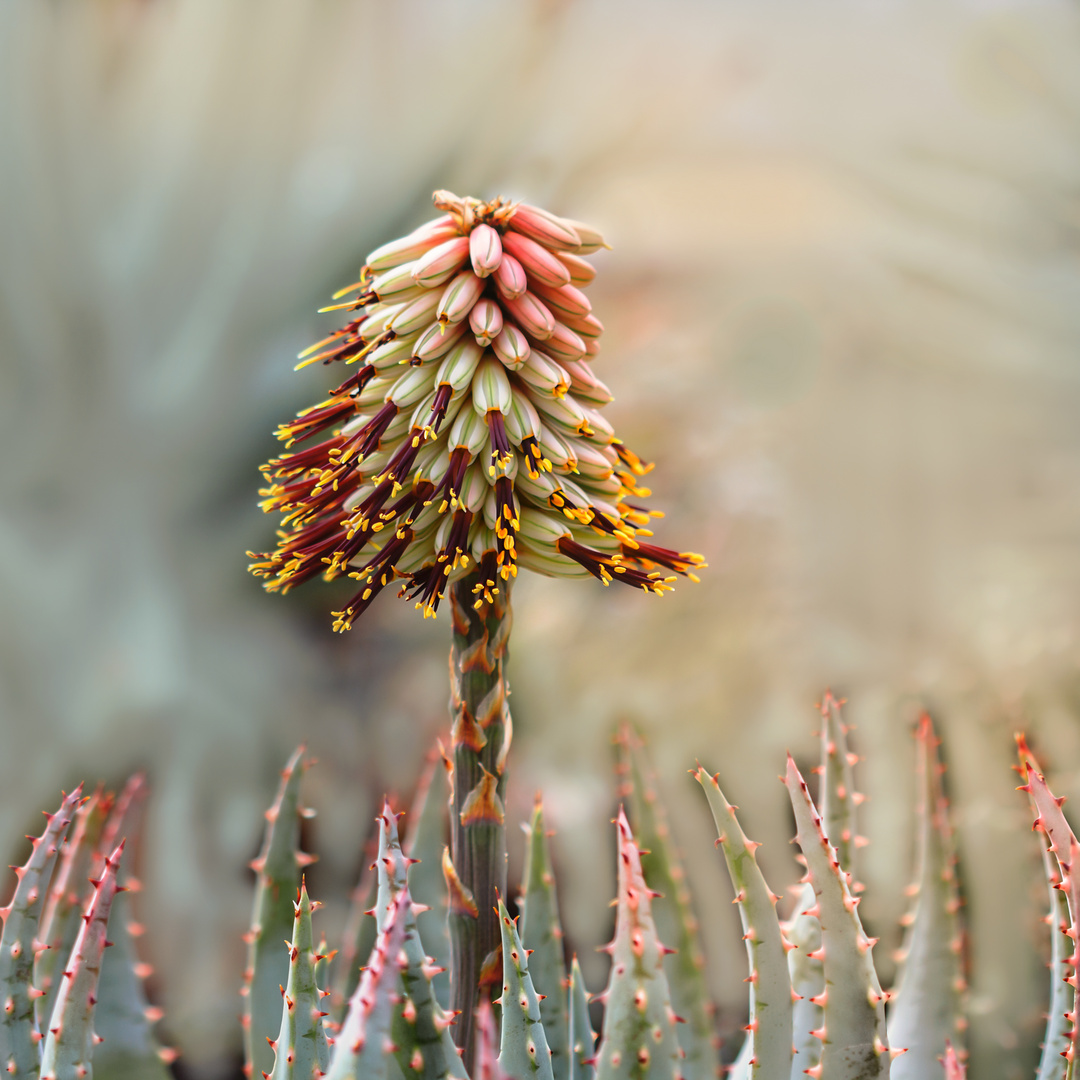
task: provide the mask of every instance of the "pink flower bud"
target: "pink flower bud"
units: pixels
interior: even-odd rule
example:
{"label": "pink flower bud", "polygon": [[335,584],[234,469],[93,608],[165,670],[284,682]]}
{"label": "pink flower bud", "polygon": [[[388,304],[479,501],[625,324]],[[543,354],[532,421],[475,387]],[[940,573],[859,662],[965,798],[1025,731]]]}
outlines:
{"label": "pink flower bud", "polygon": [[528,276],[537,282],[553,287],[559,287],[570,283],[570,274],[564,265],[549,251],[534,240],[512,232],[507,232],[503,239],[504,250],[515,257],[521,264]]}
{"label": "pink flower bud", "polygon": [[569,224],[553,215],[536,207],[521,203],[516,209],[510,220],[510,228],[516,232],[532,239],[550,249],[564,251],[575,251],[582,245],[581,237]]}
{"label": "pink flower bud", "polygon": [[413,263],[412,278],[417,284],[429,288],[433,288],[450,280],[464,266],[469,254],[469,239],[465,237],[456,237],[431,249]]}
{"label": "pink flower bud", "polygon": [[525,337],[517,327],[507,324],[493,342],[493,349],[501,361],[511,370],[517,370],[529,359],[530,347]]}
{"label": "pink flower bud", "polygon": [[488,346],[502,330],[504,321],[502,311],[498,304],[488,299],[480,299],[470,312],[469,323],[478,344],[482,346]]}
{"label": "pink flower bud", "polygon": [[502,245],[498,232],[489,225],[481,223],[475,227],[469,237],[469,250],[474,271],[478,277],[484,278],[496,271],[502,259]]}
{"label": "pink flower bud", "polygon": [[522,330],[537,340],[543,341],[550,337],[555,328],[555,319],[550,310],[530,292],[527,292],[515,300],[504,301],[504,305],[508,313]]}
{"label": "pink flower bud", "polygon": [[527,281],[525,271],[520,262],[504,251],[499,266],[493,276],[497,292],[502,299],[507,300],[515,299],[524,293],[527,288]]}

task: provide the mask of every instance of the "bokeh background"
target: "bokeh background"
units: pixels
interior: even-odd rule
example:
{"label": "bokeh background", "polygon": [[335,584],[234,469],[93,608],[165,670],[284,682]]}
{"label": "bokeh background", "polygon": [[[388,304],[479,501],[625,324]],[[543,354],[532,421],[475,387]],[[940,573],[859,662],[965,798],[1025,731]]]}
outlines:
{"label": "bokeh background", "polygon": [[867,792],[864,908],[886,970],[910,859],[911,720],[925,702],[941,724],[958,818],[971,938],[974,1075],[1005,1079],[1029,1074],[1045,991],[1035,845],[1009,767],[1013,729],[1031,731],[1060,789],[1080,796],[1077,578],[1080,574],[1080,9],[1065,0],[740,2],[233,0],[13,0],[0,14],[0,836],[19,837],[62,785],[147,767],[154,789],[142,862],[142,919],[167,1033],[193,1078],[233,1077],[250,859],[280,763],[301,738],[321,761],[309,782],[324,925],[333,936],[379,794],[407,792],[445,717],[447,630],[387,597],[344,639],[329,632],[330,588],[267,598],[245,571],[245,549],[268,546],[274,523],[256,510],[257,464],[275,452],[271,428],[329,386],[321,369],[292,374],[293,355],[334,323],[313,311],[354,274],[366,250],[425,220],[432,188],[522,197],[603,227],[611,244],[592,295],[607,331],[597,369],[618,395],[608,413],[627,442],[658,463],[651,480],[671,544],[703,551],[712,568],[662,601],[592,583],[519,579],[512,661],[515,815],[542,789],[555,822],[566,931],[601,988],[613,869],[610,730],[624,716],[646,729],[698,895],[723,1030],[741,1024],[743,955],[703,801],[685,771],[700,756],[740,804],[774,887],[795,879],[779,772],[785,747],[812,764],[815,699],[826,684],[847,696]]}

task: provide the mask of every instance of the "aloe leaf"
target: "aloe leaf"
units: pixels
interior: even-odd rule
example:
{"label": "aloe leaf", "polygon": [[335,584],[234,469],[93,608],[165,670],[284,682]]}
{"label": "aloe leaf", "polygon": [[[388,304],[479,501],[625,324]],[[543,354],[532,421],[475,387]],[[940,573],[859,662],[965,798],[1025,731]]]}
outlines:
{"label": "aloe leaf", "polygon": [[277,1038],[273,1045],[275,1063],[270,1080],[314,1080],[325,1073],[329,1060],[329,1049],[323,1024],[322,995],[316,980],[316,967],[320,958],[313,948],[312,912],[317,906],[310,901],[305,882],[302,877],[298,900],[294,905],[294,924],[291,942],[286,942],[289,964],[288,982],[282,993],[281,1024]]}
{"label": "aloe leaf", "polygon": [[778,898],[768,887],[754,854],[759,845],[746,837],[730,804],[719,787],[716,779],[699,766],[695,776],[705,792],[719,835],[719,840],[733,885],[743,926],[749,964],[750,1012],[748,1039],[747,1075],[755,1080],[786,1080],[790,1076],[792,1056],[792,992],[785,945],[775,909]]}
{"label": "aloe leaf", "polygon": [[589,999],[576,954],[571,961],[569,989],[569,1033],[571,1053],[570,1080],[593,1080],[595,1073],[595,1055],[596,1035],[592,1025],[588,1007]]}
{"label": "aloe leaf", "polygon": [[[1065,797],[1055,797],[1049,788],[1035,758],[1022,736],[1018,736],[1017,743],[1025,784],[1019,789],[1028,792],[1036,812],[1033,828],[1044,833],[1050,850],[1056,861],[1060,878],[1060,888],[1067,898],[1069,920],[1066,932],[1071,940],[1070,954],[1064,964],[1073,972],[1069,977],[1074,988],[1067,998],[1069,1002],[1067,1035],[1068,1043],[1064,1059],[1067,1063],[1065,1076],[1070,1080],[1075,1076],[1080,1048],[1080,1026],[1077,1022],[1077,1011],[1080,1007],[1080,984],[1076,980],[1080,966],[1080,933],[1076,916],[1080,909],[1080,846],[1061,808]],[[1055,1006],[1059,996],[1052,994],[1051,1004]]]}
{"label": "aloe leaf", "polygon": [[507,1076],[515,1080],[553,1080],[551,1055],[541,1018],[540,1003],[530,975],[525,951],[515,923],[510,917],[500,897],[497,907],[502,937],[503,981],[502,994],[498,1002],[501,1008],[501,1038],[498,1064]]}
{"label": "aloe leaf", "polygon": [[534,988],[540,996],[540,1012],[545,1035],[551,1054],[551,1066],[555,1080],[567,1080],[570,1068],[569,1018],[563,936],[559,916],[549,841],[545,827],[542,803],[537,798],[528,832],[520,921],[522,942],[528,954],[528,967]]}
{"label": "aloe leaf", "polygon": [[947,1042],[957,1046],[963,1024],[962,997],[965,986],[962,961],[956,864],[948,804],[942,787],[942,770],[937,751],[938,742],[929,716],[924,713],[917,726],[917,802],[918,842],[916,900],[902,950],[903,960],[896,993],[888,1011],[889,1045],[907,1050],[892,1065],[892,1080],[913,1080],[940,1075]]}
{"label": "aloe leaf", "polygon": [[417,915],[417,923],[424,948],[441,970],[434,974],[431,981],[438,1002],[444,1009],[449,1007],[450,993],[449,975],[450,945],[447,923],[447,891],[441,867],[441,853],[447,841],[449,785],[442,753],[437,751],[430,755],[407,818],[409,825],[405,847],[406,854],[417,862],[409,870],[409,887],[414,903],[428,907]]}
{"label": "aloe leaf", "polygon": [[[110,921],[110,934],[114,945],[104,954],[98,988],[95,1015],[96,1032],[102,1041],[94,1055],[94,1069],[99,1080],[165,1080],[170,1074],[165,1064],[175,1056],[175,1051],[160,1046],[152,1029],[162,1013],[148,1003],[143,980],[150,966],[139,961],[135,938],[142,928],[132,921],[129,893],[137,893],[141,886],[129,871],[119,872],[118,879],[123,888],[114,899]],[[136,853],[131,844],[141,831],[141,820],[148,792],[145,777],[140,772],[129,778],[106,821],[99,844],[98,856],[124,838],[128,840],[126,867],[134,865]]]}
{"label": "aloe leaf", "polygon": [[[812,886],[804,883],[793,917],[782,927],[792,948],[788,956],[789,971],[795,997],[793,1008],[793,1056],[790,1080],[800,1080],[806,1071],[820,1065],[822,1042],[814,1033],[823,1025],[823,1007],[817,1003],[825,987],[825,973],[819,954],[822,942],[820,923],[811,912],[817,902]],[[816,771],[820,777],[819,799],[824,833],[836,850],[841,869],[852,876],[852,892],[857,893],[862,887],[854,882],[855,863],[859,840],[856,830],[856,810],[862,797],[854,788],[853,767],[857,759],[847,744],[848,728],[843,722],[840,710],[841,703],[827,689],[819,705],[821,752],[820,764]]]}
{"label": "aloe leaf", "polygon": [[674,1010],[686,1022],[677,1026],[676,1033],[684,1055],[682,1070],[685,1080],[710,1080],[719,1074],[719,1059],[712,1004],[704,978],[704,957],[700,941],[699,924],[694,913],[686,875],[672,837],[667,812],[659,796],[656,778],[649,765],[641,736],[627,723],[617,736],[618,770],[623,780],[623,796],[628,801],[630,821],[643,850],[641,859],[644,876],[649,888],[658,893],[651,908],[660,938],[675,950],[663,960]]}
{"label": "aloe leaf", "polygon": [[76,810],[70,834],[60,851],[58,866],[41,914],[37,936],[40,943],[47,947],[38,951],[34,962],[33,981],[36,988],[45,992],[35,1000],[35,1016],[39,1028],[44,1027],[51,1015],[59,988],[59,980],[55,978],[70,954],[81,924],[80,916],[90,897],[90,888],[87,884],[93,856],[111,801],[100,788]]}
{"label": "aloe leaf", "polygon": [[858,901],[851,893],[851,877],[841,871],[836,853],[824,834],[822,823],[803,779],[789,754],[785,779],[795,815],[798,843],[807,861],[807,872],[818,902],[810,912],[820,921],[822,936],[821,948],[826,988],[818,1002],[824,1006],[824,1021],[816,1036],[822,1040],[821,1080],[865,1080],[872,1077],[889,1077],[890,1063],[884,1012],[884,999],[872,960],[873,941],[864,934],[856,909]]}
{"label": "aloe leaf", "polygon": [[1069,961],[1073,951],[1073,943],[1068,934],[1070,924],[1068,898],[1062,889],[1060,872],[1047,840],[1044,844],[1042,853],[1049,894],[1049,913],[1046,918],[1051,932],[1050,993],[1047,1024],[1036,1080],[1064,1080],[1068,1063],[1065,1056],[1070,1044],[1070,1025],[1066,1015],[1072,1008],[1073,991],[1069,983],[1070,975]]}
{"label": "aloe leaf", "polygon": [[664,946],[660,942],[651,913],[651,894],[643,877],[640,853],[624,812],[621,808],[617,820],[618,864],[617,908],[615,937],[607,948],[613,960],[607,989],[602,996],[605,1003],[604,1025],[596,1074],[598,1080],[621,1080],[647,1075],[652,1080],[675,1080],[681,1056],[674,1028],[676,1020],[663,967]]}
{"label": "aloe leaf", "polygon": [[[101,876],[94,885],[94,894],[82,918],[83,924],[61,978],[61,985],[45,1039],[40,1068],[40,1080],[82,1080],[91,1076],[91,1061],[95,1040],[92,1024],[99,976],[104,951],[107,945],[106,934],[112,901],[118,889],[116,873],[124,845],[123,840],[106,860]],[[28,1075],[37,1076],[36,1070]]]}
{"label": "aloe leaf", "polygon": [[368,963],[350,1001],[345,1021],[335,1040],[327,1074],[328,1080],[385,1080],[399,1074],[390,1037],[393,1010],[400,978],[399,957],[405,935],[405,920],[410,904],[407,890],[402,889],[386,914],[384,929],[380,932]]}
{"label": "aloe leaf", "polygon": [[0,911],[4,923],[0,946],[0,1002],[5,1003],[0,1018],[0,1067],[15,1077],[36,1077],[41,1059],[38,1044],[40,1037],[35,1021],[33,1000],[30,995],[35,946],[41,917],[59,847],[81,801],[81,785],[65,797],[58,810],[47,817],[47,824],[40,837],[33,840],[30,857],[23,866],[15,870],[17,881],[13,896],[7,907]]}
{"label": "aloe leaf", "polygon": [[277,1033],[280,1014],[280,988],[287,980],[289,972],[288,954],[282,950],[281,942],[290,938],[294,922],[293,900],[300,882],[301,869],[315,860],[299,851],[299,816],[311,813],[301,808],[299,797],[300,780],[306,767],[304,748],[300,746],[290,758],[283,772],[276,800],[266,814],[267,826],[262,849],[251,865],[257,876],[252,922],[246,937],[248,954],[242,993],[244,1000],[243,1024],[246,1074],[256,1076],[273,1068],[274,1056],[267,1041]]}
{"label": "aloe leaf", "polygon": [[405,1080],[442,1080],[448,1076],[465,1080],[466,1075],[450,1032],[453,1017],[443,1010],[434,994],[432,978],[438,969],[431,957],[427,956],[419,933],[416,908],[406,881],[416,863],[402,853],[397,826],[397,818],[387,801],[379,817],[379,850],[376,862],[378,873],[378,894],[375,907],[377,925],[383,929],[398,897],[404,892],[411,897],[404,914],[405,926],[402,951],[400,994],[393,1011],[391,1033],[397,1063]]}

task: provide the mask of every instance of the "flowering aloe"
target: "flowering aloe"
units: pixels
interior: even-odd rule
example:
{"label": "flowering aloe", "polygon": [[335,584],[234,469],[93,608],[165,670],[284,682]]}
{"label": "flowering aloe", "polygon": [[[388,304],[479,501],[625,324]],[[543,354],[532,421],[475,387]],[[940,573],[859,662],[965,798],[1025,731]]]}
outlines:
{"label": "flowering aloe", "polygon": [[344,632],[395,578],[425,616],[433,616],[449,590],[452,608],[452,801],[450,857],[445,861],[450,888],[451,1004],[462,1016],[455,1033],[461,1045],[471,1045],[478,987],[497,981],[501,928],[494,914],[497,896],[506,896],[505,768],[512,732],[503,667],[510,627],[509,588],[520,566],[551,576],[594,576],[606,585],[615,580],[658,595],[670,590],[674,572],[693,578],[702,556],[653,545],[642,477],[651,469],[624,445],[599,410],[613,397],[591,369],[603,328],[583,290],[596,274],[584,257],[606,245],[596,229],[502,197],[486,202],[438,191],[433,200],[444,215],[369,254],[358,281],[338,293],[330,309],[351,311],[347,324],[301,354],[299,366],[336,364],[350,372],[326,398],[277,430],[288,451],[264,466],[263,510],[283,514],[278,546],[250,567],[272,591],[283,592],[316,576],[355,578],[359,589],[335,616],[334,629]]}
{"label": "flowering aloe", "polygon": [[301,355],[300,367],[319,362],[352,369],[327,398],[277,430],[288,451],[265,465],[264,510],[284,515],[278,548],[256,558],[252,571],[267,579],[267,589],[283,592],[315,576],[350,576],[360,583],[356,593],[335,616],[335,629],[346,630],[395,577],[425,615],[434,615],[450,583],[472,574],[471,592],[482,600],[510,581],[520,566],[553,576],[592,576],[660,593],[670,588],[670,570],[692,577],[702,558],[649,544],[651,512],[639,503],[651,493],[639,481],[649,468],[621,442],[598,410],[613,397],[591,369],[603,328],[582,288],[594,279],[594,268],[581,257],[605,245],[597,230],[500,197],[487,203],[441,191],[433,199],[444,215],[370,254],[358,281],[335,296],[348,298],[326,310],[348,309],[350,321]]}

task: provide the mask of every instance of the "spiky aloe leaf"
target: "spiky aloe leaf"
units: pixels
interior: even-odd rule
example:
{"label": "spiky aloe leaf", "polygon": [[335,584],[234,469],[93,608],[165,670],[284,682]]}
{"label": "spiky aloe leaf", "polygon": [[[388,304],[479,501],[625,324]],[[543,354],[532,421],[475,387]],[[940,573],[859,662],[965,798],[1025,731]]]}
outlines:
{"label": "spiky aloe leaf", "polygon": [[43,1028],[51,1015],[59,989],[58,974],[70,954],[81,925],[81,915],[89,898],[87,879],[90,875],[91,862],[111,801],[100,788],[77,809],[68,840],[61,849],[58,866],[41,915],[37,937],[40,944],[47,947],[38,951],[34,963],[33,979],[35,987],[45,993],[35,1000],[36,1021],[39,1029]]}
{"label": "spiky aloe leaf", "polygon": [[398,1073],[390,1036],[393,1008],[400,976],[399,958],[405,934],[405,917],[410,904],[407,890],[402,890],[388,912],[384,929],[379,934],[367,966],[349,1004],[345,1021],[335,1040],[327,1075],[330,1080],[383,1080]]}
{"label": "spiky aloe leaf", "polygon": [[280,987],[288,979],[288,955],[281,949],[281,942],[290,937],[293,925],[293,898],[296,894],[302,868],[312,862],[314,858],[299,852],[299,818],[310,812],[302,810],[299,799],[300,781],[305,768],[304,748],[300,747],[291,756],[283,772],[276,800],[266,814],[267,826],[262,849],[251,865],[256,874],[256,889],[251,926],[245,938],[249,948],[242,992],[244,1003],[243,1023],[245,1058],[244,1072],[248,1076],[270,1071],[274,1063],[274,1056],[267,1041],[277,1033],[280,1013]]}
{"label": "spiky aloe leaf", "polygon": [[61,978],[61,985],[45,1039],[40,1068],[40,1080],[89,1080],[92,1076],[91,1060],[96,1039],[92,1027],[100,968],[107,943],[106,932],[113,899],[118,889],[116,873],[124,845],[122,840],[106,861],[101,876],[94,884],[94,894],[82,918],[83,924]]}
{"label": "spiky aloe leaf", "polygon": [[1034,756],[1022,736],[1018,736],[1017,743],[1025,784],[1018,789],[1028,792],[1036,812],[1033,828],[1044,833],[1051,851],[1057,863],[1061,889],[1067,897],[1069,914],[1068,936],[1073,940],[1070,955],[1064,964],[1073,971],[1068,978],[1074,990],[1068,997],[1071,1007],[1068,1011],[1068,1043],[1063,1060],[1067,1062],[1065,1076],[1070,1080],[1076,1075],[1080,1038],[1080,1026],[1077,1022],[1077,1012],[1080,1007],[1080,984],[1077,980],[1077,973],[1080,969],[1080,933],[1076,913],[1080,911],[1080,846],[1061,809],[1065,797],[1055,797],[1050,790]]}
{"label": "spiky aloe leaf", "polygon": [[25,864],[16,870],[17,883],[11,902],[0,913],[4,923],[0,946],[0,1066],[14,1077],[36,1077],[41,1059],[38,1046],[39,1036],[35,1021],[33,1000],[30,995],[34,956],[40,918],[49,886],[58,850],[82,797],[81,785],[64,797],[58,810],[47,817],[47,825],[39,838],[33,840],[31,855]]}
{"label": "spiky aloe leaf", "polygon": [[545,827],[542,803],[538,797],[530,823],[525,862],[520,921],[521,938],[528,955],[528,968],[533,985],[540,998],[540,1012],[545,1035],[551,1054],[551,1065],[555,1080],[568,1080],[570,1062],[569,1018],[563,936],[559,916],[549,841]]}
{"label": "spiky aloe leaf", "polygon": [[775,908],[778,898],[769,888],[755,858],[755,851],[760,845],[746,837],[730,804],[719,787],[717,779],[698,766],[695,776],[705,792],[719,835],[719,839],[738,902],[749,962],[750,1016],[748,1027],[748,1075],[756,1080],[787,1080],[790,1074],[792,1055],[792,993],[785,946]]}
{"label": "spiky aloe leaf", "polygon": [[424,948],[441,970],[432,975],[432,986],[439,1004],[445,1009],[449,1007],[450,986],[449,981],[450,943],[447,925],[447,891],[441,867],[441,853],[447,841],[447,811],[450,789],[441,752],[437,750],[430,755],[407,818],[409,825],[405,847],[406,854],[416,862],[409,871],[409,888],[415,904],[428,908],[417,915],[417,925]]}
{"label": "spiky aloe leaf", "polygon": [[596,1035],[591,1023],[588,1006],[589,998],[576,954],[571,961],[569,988],[569,1033],[571,1053],[570,1070],[570,1080],[595,1080],[595,1053]]}
{"label": "spiky aloe leaf", "polygon": [[962,998],[965,986],[962,964],[956,861],[948,805],[942,785],[943,769],[936,750],[941,741],[936,737],[929,715],[923,714],[916,729],[917,815],[918,827],[917,898],[903,947],[903,960],[897,991],[888,1011],[889,1045],[907,1050],[892,1065],[892,1080],[917,1080],[939,1075],[947,1043],[958,1046],[963,1024]]}
{"label": "spiky aloe leaf", "polygon": [[498,1002],[501,1007],[501,1041],[498,1062],[503,1071],[514,1080],[553,1080],[551,1055],[541,1018],[540,1003],[529,972],[527,957],[516,926],[500,897],[497,908],[502,934],[503,983],[502,994]]}
{"label": "spiky aloe leaf", "polygon": [[510,1080],[498,1062],[499,1044],[498,1027],[490,1001],[484,996],[478,1005],[476,1012],[477,1037],[476,1060],[473,1080]]}
{"label": "spiky aloe leaf", "polygon": [[681,1054],[674,1029],[676,1021],[663,968],[665,946],[661,945],[651,914],[651,895],[642,875],[640,853],[624,811],[620,808],[617,820],[618,862],[618,884],[615,940],[607,947],[613,959],[608,986],[604,993],[605,1015],[596,1075],[599,1080],[648,1077],[652,1080],[674,1079]]}
{"label": "spiky aloe leaf", "polygon": [[[823,831],[836,851],[841,870],[852,875],[852,892],[857,893],[861,887],[854,883],[856,853],[860,839],[856,831],[856,810],[862,797],[854,788],[853,767],[857,759],[849,748],[847,737],[849,729],[843,722],[840,710],[841,703],[827,689],[818,707],[820,718],[821,761],[816,771],[820,777],[819,798]],[[823,1026],[823,1010],[818,1001],[825,988],[825,974],[819,955],[822,942],[820,923],[810,912],[818,904],[812,887],[806,883],[797,901],[793,918],[783,926],[792,949],[787,959],[795,998],[793,1008],[793,1042],[795,1050],[791,1070],[791,1080],[800,1080],[804,1073],[820,1064],[822,1042],[813,1033]]]}
{"label": "spiky aloe leaf", "polygon": [[658,894],[651,909],[660,938],[675,948],[663,961],[674,1010],[686,1022],[677,1026],[676,1033],[684,1055],[682,1072],[686,1080],[709,1080],[719,1074],[719,1060],[712,1004],[704,978],[704,957],[700,942],[699,926],[693,909],[685,872],[673,841],[667,813],[659,796],[657,782],[646,757],[642,738],[629,724],[624,724],[617,739],[618,769],[623,781],[623,796],[628,802],[631,823],[642,849],[642,867],[647,886]]}
{"label": "spiky aloe leaf", "polygon": [[[391,1031],[397,1063],[405,1080],[443,1080],[448,1077],[467,1078],[449,1029],[454,1019],[441,1008],[434,994],[431,978],[438,970],[432,959],[426,955],[418,929],[416,904],[411,901],[405,912],[405,929],[402,950],[400,1000],[395,1003]],[[378,886],[375,913],[379,928],[383,928],[397,898],[403,892],[412,897],[406,880],[416,862],[402,853],[397,827],[397,818],[387,801],[379,817]]]}
{"label": "spiky aloe leaf", "polygon": [[316,981],[315,968],[321,958],[313,948],[312,913],[319,905],[310,902],[305,881],[302,877],[298,899],[294,905],[294,923],[291,942],[286,942],[289,959],[288,982],[282,992],[281,1025],[273,1047],[275,1062],[271,1076],[272,1080],[316,1080],[324,1075],[329,1063],[329,1049],[323,1024],[322,995]]}
{"label": "spiky aloe leaf", "polygon": [[1036,1080],[1065,1080],[1070,1027],[1067,1015],[1072,1009],[1073,991],[1069,983],[1070,975],[1069,961],[1073,951],[1073,943],[1068,933],[1071,924],[1067,895],[1062,889],[1059,868],[1046,840],[1041,851],[1049,890],[1049,913],[1046,918],[1051,933],[1050,998],[1046,1031]]}
{"label": "spiky aloe leaf", "polygon": [[824,1006],[824,1021],[816,1036],[823,1040],[820,1077],[824,1080],[865,1080],[889,1077],[890,1063],[884,1012],[884,999],[871,956],[874,941],[865,935],[856,910],[858,901],[851,893],[851,876],[841,870],[835,851],[824,834],[822,823],[805,782],[789,754],[785,780],[794,811],[797,830],[797,841],[807,861],[807,874],[818,901],[811,913],[820,921],[822,936],[821,950],[826,987],[817,1003]]}
{"label": "spiky aloe leaf", "polygon": [[144,774],[138,773],[129,778],[106,821],[97,853],[99,865],[106,851],[122,839],[129,840],[128,857],[118,879],[124,889],[119,891],[113,903],[110,923],[113,946],[104,954],[98,988],[94,1025],[102,1042],[94,1054],[94,1066],[100,1080],[165,1080],[170,1074],[165,1063],[175,1057],[175,1052],[160,1045],[154,1035],[153,1027],[162,1013],[150,1005],[142,982],[151,969],[139,959],[135,938],[142,928],[132,920],[129,893],[138,893],[139,884],[129,871],[136,854],[131,847],[131,839],[139,835],[148,790]]}

